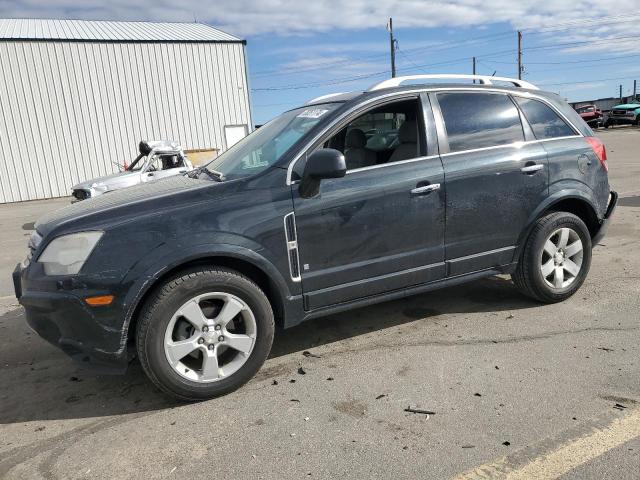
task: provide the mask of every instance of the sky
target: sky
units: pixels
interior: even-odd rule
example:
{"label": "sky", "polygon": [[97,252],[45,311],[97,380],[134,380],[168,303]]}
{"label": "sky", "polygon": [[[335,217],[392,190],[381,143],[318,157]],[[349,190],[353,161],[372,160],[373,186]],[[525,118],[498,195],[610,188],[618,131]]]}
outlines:
{"label": "sky", "polygon": [[393,17],[394,33],[397,41],[396,62],[398,75],[429,73],[472,73],[472,56],[477,57],[477,73],[517,78],[517,30],[522,31],[524,79],[573,101],[618,96],[620,83],[625,96],[631,94],[634,79],[640,80],[640,0],[453,0],[449,1],[397,0],[374,1],[352,0],[305,1],[301,0],[136,0],[0,0],[0,18],[63,18],[105,20],[179,21],[206,23],[247,40],[247,52],[254,121],[259,124],[314,97],[329,93],[362,90],[390,76],[388,18]]}

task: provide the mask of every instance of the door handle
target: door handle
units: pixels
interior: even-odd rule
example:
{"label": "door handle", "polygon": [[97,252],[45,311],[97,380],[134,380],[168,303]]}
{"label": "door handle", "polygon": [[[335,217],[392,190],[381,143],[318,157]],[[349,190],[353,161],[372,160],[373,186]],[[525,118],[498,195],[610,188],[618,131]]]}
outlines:
{"label": "door handle", "polygon": [[415,188],[411,190],[411,194],[416,195],[418,195],[427,194],[440,189],[440,183],[435,183],[437,184],[430,184],[418,187]]}
{"label": "door handle", "polygon": [[521,172],[522,172],[526,174],[532,174],[544,168],[544,164],[535,164],[533,165],[529,165],[521,168]]}

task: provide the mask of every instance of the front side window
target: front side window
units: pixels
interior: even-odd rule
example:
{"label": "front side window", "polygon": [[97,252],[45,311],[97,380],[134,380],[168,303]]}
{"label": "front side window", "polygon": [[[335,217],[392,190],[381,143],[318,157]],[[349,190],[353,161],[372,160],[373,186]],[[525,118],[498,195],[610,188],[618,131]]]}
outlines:
{"label": "front side window", "polygon": [[555,112],[548,106],[542,102],[535,100],[516,96],[515,99],[531,127],[536,138],[540,140],[545,139],[562,137],[576,135],[572,128]]}
{"label": "front side window", "polygon": [[206,165],[206,168],[222,173],[225,178],[231,180],[256,174],[277,163],[284,153],[290,148],[327,115],[342,104],[336,103],[331,103],[304,107],[289,111],[282,114],[245,137],[221,155]]}
{"label": "front side window", "polygon": [[324,144],[323,148],[334,148],[344,153],[347,169],[351,170],[411,159],[420,156],[421,147],[419,142],[421,125],[420,104],[417,99],[395,101],[379,106],[355,118],[339,131],[331,136]]}
{"label": "front side window", "polygon": [[504,94],[472,93],[438,93],[437,97],[444,121],[449,143],[450,151],[455,152],[503,145],[523,141],[524,135],[518,110],[509,97]]}

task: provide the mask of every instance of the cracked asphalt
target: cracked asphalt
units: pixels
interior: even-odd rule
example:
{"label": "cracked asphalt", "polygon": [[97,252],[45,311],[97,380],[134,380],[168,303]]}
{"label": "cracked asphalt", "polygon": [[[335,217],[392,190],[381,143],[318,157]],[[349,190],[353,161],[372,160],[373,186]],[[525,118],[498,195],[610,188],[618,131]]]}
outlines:
{"label": "cracked asphalt", "polygon": [[[37,215],[66,203],[68,199],[0,206],[0,397],[0,478],[253,478],[276,479],[319,478],[561,478],[566,479],[637,478],[640,467],[640,254],[640,129],[618,128],[598,133],[608,147],[611,185],[622,195],[609,234],[595,250],[590,275],[579,293],[563,304],[544,306],[520,296],[506,277],[493,278],[323,318],[277,334],[271,357],[258,375],[244,388],[223,398],[187,405],[173,403],[153,388],[135,363],[125,377],[100,376],[82,368],[27,329],[21,308],[11,296],[9,273],[26,252],[26,235]],[[409,406],[435,413],[429,414],[405,412]]]}

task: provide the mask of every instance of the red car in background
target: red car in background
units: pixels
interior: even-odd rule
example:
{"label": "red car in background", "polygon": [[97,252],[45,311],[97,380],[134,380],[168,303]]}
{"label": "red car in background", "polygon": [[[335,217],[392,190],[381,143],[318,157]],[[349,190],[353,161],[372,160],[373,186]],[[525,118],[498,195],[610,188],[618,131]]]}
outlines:
{"label": "red car in background", "polygon": [[582,105],[584,106],[577,107],[576,111],[585,122],[591,127],[598,127],[602,123],[602,119],[603,115],[601,110],[594,105]]}

